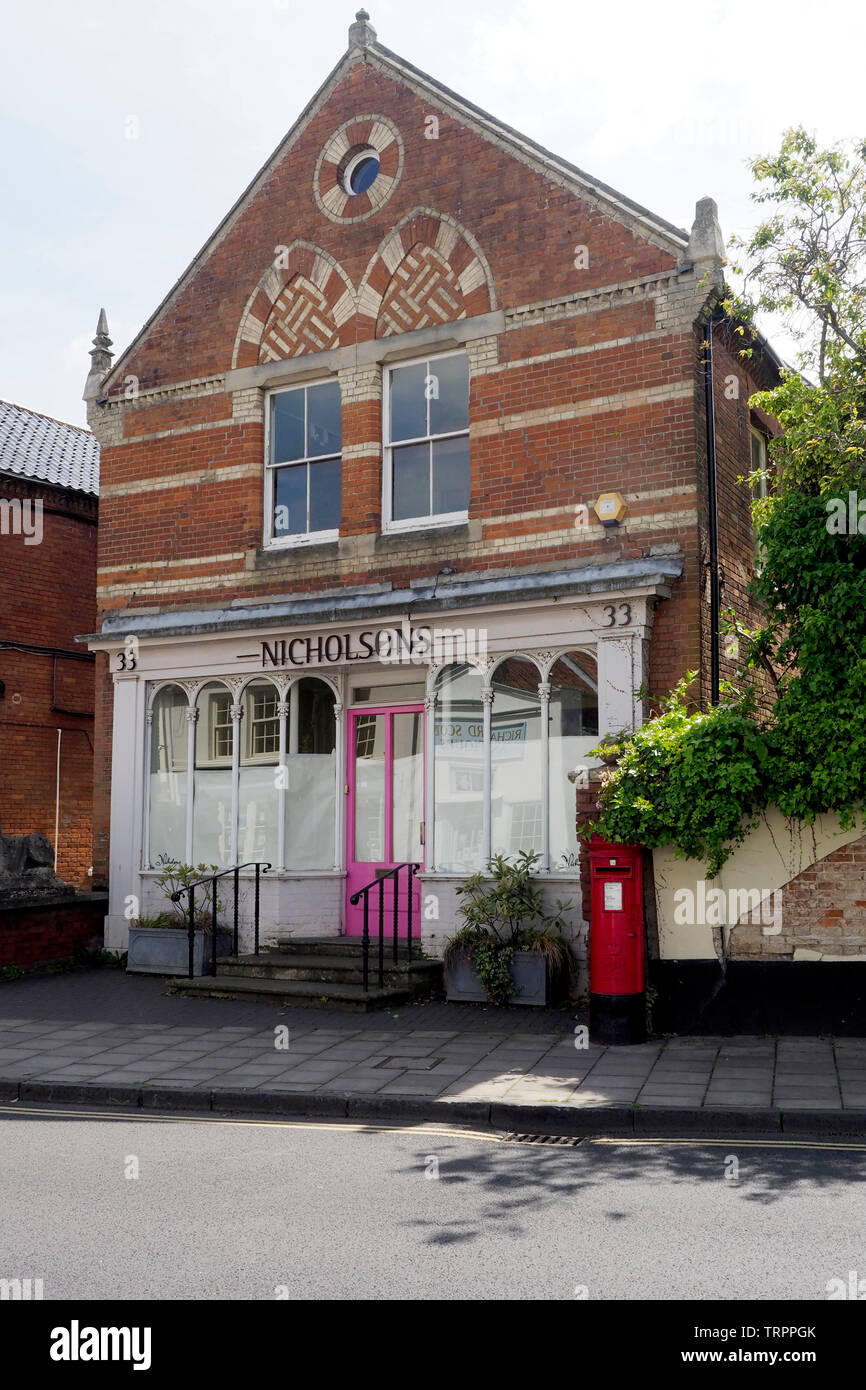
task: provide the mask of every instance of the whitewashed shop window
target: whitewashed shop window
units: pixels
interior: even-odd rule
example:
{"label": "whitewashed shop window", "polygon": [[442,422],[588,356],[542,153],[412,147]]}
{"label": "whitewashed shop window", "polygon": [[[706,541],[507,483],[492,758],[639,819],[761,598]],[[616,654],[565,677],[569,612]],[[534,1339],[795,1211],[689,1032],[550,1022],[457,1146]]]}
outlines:
{"label": "whitewashed shop window", "polygon": [[324,681],[310,677],[294,682],[289,689],[289,719],[287,742],[285,865],[290,870],[325,870],[335,867],[336,768],[336,725],[334,692]]}
{"label": "whitewashed shop window", "polygon": [[196,704],[198,712],[195,743],[195,763],[193,779],[193,827],[192,860],[196,863],[216,864],[222,869],[232,862],[233,744],[232,695],[223,685],[209,684],[199,692]]}
{"label": "whitewashed shop window", "polygon": [[265,486],[266,545],[276,546],[337,539],[340,527],[342,494],[341,450],[342,446],[341,395],[339,383],[333,379],[271,394],[268,415],[268,431]]}
{"label": "whitewashed shop window", "polygon": [[[234,863],[267,862],[293,871],[332,870],[335,866],[336,823],[336,705],[334,692],[326,682],[315,678],[299,678],[282,694],[271,680],[259,677],[235,697],[220,681],[209,681],[198,693],[194,708],[194,766],[191,786],[187,767],[190,727],[187,697],[179,687],[168,687],[155,696],[151,718],[148,862],[153,866],[162,852],[175,860],[227,867]],[[280,825],[284,827],[282,855],[280,851]]]}
{"label": "whitewashed shop window", "polygon": [[456,523],[467,519],[470,488],[469,453],[469,371],[465,352],[441,355],[386,369],[384,387],[384,414],[383,525],[384,530],[407,530],[433,524]]}
{"label": "whitewashed shop window", "polygon": [[485,858],[483,840],[484,776],[484,708],[482,696],[483,682],[480,672],[466,663],[446,667],[437,678],[435,693],[434,729],[434,839],[436,868],[446,872],[472,873],[483,867]]}
{"label": "whitewashed shop window", "polygon": [[[575,786],[587,785],[589,769],[598,766],[598,760],[589,758],[589,750],[597,745],[599,733],[598,710],[598,671],[594,655],[586,651],[575,651],[559,656],[549,673],[550,692],[548,714],[549,742],[549,818],[550,870],[556,872],[569,872],[577,866],[579,846],[576,836]],[[576,772],[576,784],[568,780],[570,772]]]}
{"label": "whitewashed shop window", "polygon": [[278,771],[280,740],[279,715],[279,692],[272,682],[262,679],[246,687],[244,692],[242,724],[240,736],[243,751],[238,772],[238,810],[237,863],[266,862],[276,864],[278,848]]}
{"label": "whitewashed shop window", "polygon": [[[547,677],[548,700],[543,699],[540,667],[526,657],[512,656],[499,663],[490,680],[489,738],[485,731],[482,673],[469,664],[453,664],[438,674],[435,690],[433,793],[433,868],[438,872],[468,873],[483,867],[491,854],[515,855],[524,850],[539,854],[550,871],[573,875],[578,865],[575,787],[568,774],[578,770],[578,786],[597,763],[588,753],[598,742],[598,675],[594,652],[579,650],[558,656]],[[546,742],[542,721],[547,718]]]}
{"label": "whitewashed shop window", "polygon": [[187,803],[189,791],[188,766],[188,700],[185,692],[178,687],[166,687],[158,692],[153,702],[150,732],[149,788],[149,806],[150,862],[155,863],[161,854],[175,857],[186,844]]}
{"label": "whitewashed shop window", "polygon": [[[492,682],[493,698],[491,716],[491,851],[495,854],[514,855],[523,850],[543,853],[540,810],[542,793],[541,701],[538,688],[541,677],[538,667],[527,658],[513,657],[501,663],[494,672]],[[539,808],[538,818],[528,819],[522,809],[528,803]]]}

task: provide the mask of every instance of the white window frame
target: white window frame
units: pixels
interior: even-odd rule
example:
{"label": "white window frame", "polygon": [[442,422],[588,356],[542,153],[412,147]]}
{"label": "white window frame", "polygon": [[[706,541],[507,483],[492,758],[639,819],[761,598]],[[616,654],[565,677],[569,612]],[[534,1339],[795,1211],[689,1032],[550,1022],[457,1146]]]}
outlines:
{"label": "white window frame", "polygon": [[[339,388],[339,378],[331,376],[300,382],[296,385],[276,387],[266,391],[265,408],[265,420],[263,549],[269,550],[293,548],[339,540],[339,527],[321,530],[279,535],[274,534],[275,473],[279,468],[309,466],[317,462],[338,457],[341,463],[341,500],[342,496],[342,442],[339,455],[327,454],[276,463],[270,461],[273,407],[273,398],[289,392],[303,390],[305,394],[305,441],[307,420],[307,392],[312,388],[336,382]],[[309,521],[309,474],[308,470],[307,499],[307,512]],[[342,426],[342,392],[340,409]]]}
{"label": "white window frame", "polygon": [[390,439],[390,398],[392,373],[401,369],[450,357],[461,356],[469,360],[465,349],[423,355],[385,365],[383,375],[383,468],[382,521],[383,533],[397,533],[441,528],[467,522],[469,514],[468,510],[397,520],[393,519],[392,503],[393,497],[393,449],[410,444],[465,437],[469,443],[469,424],[465,430],[453,431],[440,435],[428,435],[409,440],[401,440],[393,445]]}

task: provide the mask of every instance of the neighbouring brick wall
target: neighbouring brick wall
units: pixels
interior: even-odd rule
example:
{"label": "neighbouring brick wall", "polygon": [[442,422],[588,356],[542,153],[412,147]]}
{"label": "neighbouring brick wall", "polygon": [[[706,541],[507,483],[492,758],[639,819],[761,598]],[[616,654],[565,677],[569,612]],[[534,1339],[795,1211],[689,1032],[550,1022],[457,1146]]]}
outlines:
{"label": "neighbouring brick wall", "polygon": [[26,970],[40,964],[72,958],[79,948],[102,945],[103,921],[107,903],[103,895],[89,894],[77,899],[56,900],[13,907],[0,907],[0,967],[13,966]]}
{"label": "neighbouring brick wall", "polygon": [[[56,668],[51,652],[30,652],[0,647],[0,678],[6,686],[0,705],[0,825],[6,834],[43,833],[54,845],[58,733],[61,729],[58,852],[58,876],[76,886],[90,886],[93,754],[94,664],[90,661],[57,657]],[[42,498],[42,542],[28,546],[23,535],[0,535],[0,640],[87,655],[75,636],[93,631],[96,621],[96,498],[5,476],[0,479],[0,496]]]}
{"label": "neighbouring brick wall", "polygon": [[748,922],[739,923],[731,934],[729,950],[732,959],[793,959],[795,950],[835,956],[866,956],[866,835],[833,852],[804,870],[780,890],[781,931],[767,935],[767,924]]}

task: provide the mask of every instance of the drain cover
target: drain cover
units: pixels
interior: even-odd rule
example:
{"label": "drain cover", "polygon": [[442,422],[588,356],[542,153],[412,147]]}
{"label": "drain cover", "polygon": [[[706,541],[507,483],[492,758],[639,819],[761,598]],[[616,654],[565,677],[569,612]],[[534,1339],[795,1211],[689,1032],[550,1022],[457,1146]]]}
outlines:
{"label": "drain cover", "polygon": [[582,1137],[546,1135],[542,1134],[525,1134],[514,1132],[508,1132],[503,1136],[505,1141],[509,1142],[539,1146],[576,1147],[582,1143]]}
{"label": "drain cover", "polygon": [[375,1068],[398,1068],[410,1071],[429,1071],[433,1069],[442,1061],[442,1057],[406,1057],[397,1055],[395,1056],[388,1056],[375,1063]]}

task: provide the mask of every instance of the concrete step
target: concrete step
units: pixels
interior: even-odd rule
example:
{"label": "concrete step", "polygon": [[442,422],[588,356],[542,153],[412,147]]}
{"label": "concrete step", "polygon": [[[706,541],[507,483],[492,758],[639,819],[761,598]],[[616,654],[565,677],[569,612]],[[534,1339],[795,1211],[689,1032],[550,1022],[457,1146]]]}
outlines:
{"label": "concrete step", "polygon": [[[337,936],[339,937],[307,938],[277,937],[276,949],[279,953],[289,955],[323,955],[331,957],[347,956],[358,957],[362,954],[362,941],[360,937]],[[420,941],[413,938],[412,959],[423,959]],[[378,934],[370,934],[370,956],[378,952]],[[400,938],[398,942],[398,958],[408,955],[405,939]],[[393,955],[393,937],[385,937],[385,953]]]}
{"label": "concrete step", "polygon": [[[363,983],[363,965],[360,953],[334,955],[262,953],[255,955],[221,958],[217,961],[217,975],[267,979],[359,984]],[[386,988],[414,988],[426,983],[430,988],[441,984],[442,962],[413,959],[410,963],[404,955],[396,962],[387,954],[382,965]],[[378,954],[370,952],[368,982],[378,975]]]}
{"label": "concrete step", "polygon": [[300,980],[286,980],[235,976],[197,977],[193,979],[176,978],[169,984],[169,993],[190,997],[238,999],[253,999],[271,1003],[298,1004],[303,1006],[362,1012],[399,1005],[414,996],[409,988],[384,989],[372,988],[365,992],[360,985],[323,983]]}

